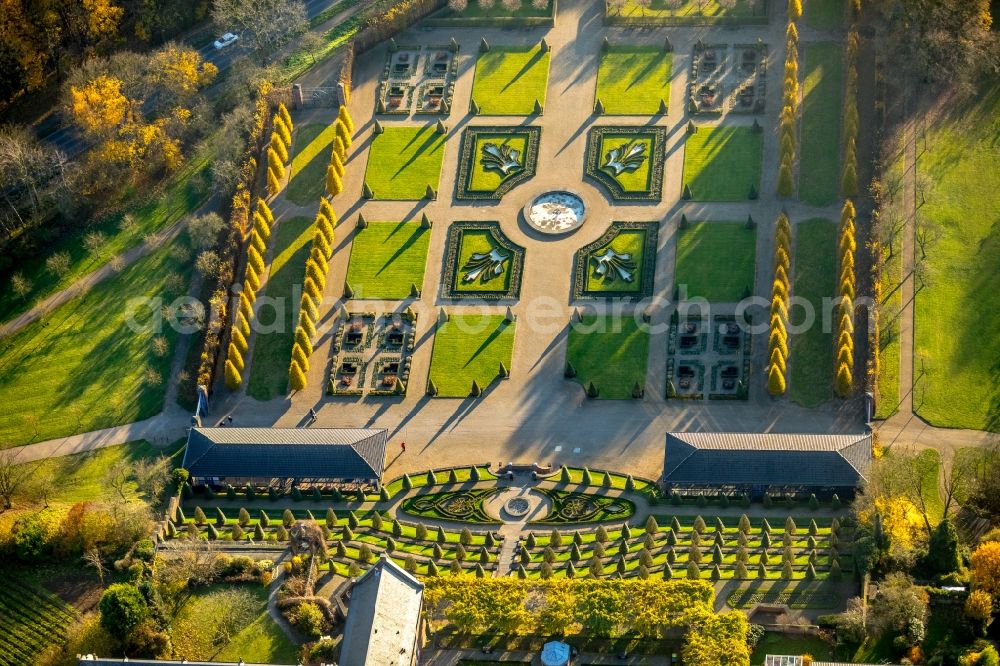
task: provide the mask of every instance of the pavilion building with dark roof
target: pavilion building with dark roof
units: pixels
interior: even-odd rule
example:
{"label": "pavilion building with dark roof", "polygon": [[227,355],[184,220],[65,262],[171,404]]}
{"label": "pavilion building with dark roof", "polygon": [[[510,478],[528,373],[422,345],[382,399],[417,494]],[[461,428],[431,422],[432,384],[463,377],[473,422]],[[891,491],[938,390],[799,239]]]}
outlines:
{"label": "pavilion building with dark roof", "polygon": [[190,429],[182,466],[189,471],[192,484],[217,486],[268,485],[275,480],[297,484],[351,484],[380,487],[384,467],[388,433],[386,429],[342,428],[196,427]]}
{"label": "pavilion building with dark roof", "polygon": [[667,493],[677,492],[682,495],[747,495],[754,500],[760,500],[765,494],[801,497],[812,494],[826,500],[836,494],[842,501],[854,497],[857,488],[867,480],[872,461],[872,433],[848,434],[806,434],[673,432],[666,435],[663,483]]}

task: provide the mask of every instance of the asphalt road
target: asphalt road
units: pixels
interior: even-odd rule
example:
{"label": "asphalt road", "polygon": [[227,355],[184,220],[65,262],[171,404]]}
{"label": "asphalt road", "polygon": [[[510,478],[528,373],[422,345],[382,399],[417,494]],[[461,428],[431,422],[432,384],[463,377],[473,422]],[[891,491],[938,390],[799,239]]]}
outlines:
{"label": "asphalt road", "polygon": [[[35,126],[36,134],[41,141],[48,143],[60,150],[69,158],[73,158],[85,151],[89,147],[77,127],[65,122],[60,111],[49,116]],[[212,42],[197,50],[204,60],[213,64],[222,72],[229,68],[234,62],[248,55],[250,51],[243,46],[241,40],[223,49],[215,49]],[[304,0],[307,19],[311,19],[338,1],[336,0]],[[220,30],[219,35],[223,34],[226,30]]]}

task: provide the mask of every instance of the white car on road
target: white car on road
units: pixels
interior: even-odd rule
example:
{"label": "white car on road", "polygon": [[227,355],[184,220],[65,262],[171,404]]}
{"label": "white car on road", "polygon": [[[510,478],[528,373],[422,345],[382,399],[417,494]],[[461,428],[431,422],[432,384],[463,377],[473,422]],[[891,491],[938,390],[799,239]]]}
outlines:
{"label": "white car on road", "polygon": [[221,49],[226,47],[236,42],[239,38],[239,36],[233,33],[226,33],[221,37],[214,42],[214,49]]}

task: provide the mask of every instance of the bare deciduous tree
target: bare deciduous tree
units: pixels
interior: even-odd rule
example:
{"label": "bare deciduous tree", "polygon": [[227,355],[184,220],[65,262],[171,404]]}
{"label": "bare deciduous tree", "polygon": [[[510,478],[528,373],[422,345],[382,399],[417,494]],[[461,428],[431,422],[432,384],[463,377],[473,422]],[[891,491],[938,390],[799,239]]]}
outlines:
{"label": "bare deciduous tree", "polygon": [[106,568],[105,566],[99,550],[95,547],[86,551],[82,557],[82,558],[86,565],[94,569],[99,577],[101,586],[104,587],[104,576],[106,572]]}
{"label": "bare deciduous tree", "polygon": [[13,500],[31,476],[31,466],[19,464],[13,451],[7,451],[0,452],[0,498],[4,503],[4,509],[11,509]]}
{"label": "bare deciduous tree", "polygon": [[238,32],[243,43],[250,45],[262,63],[267,61],[268,57],[291,37],[304,31],[308,25],[305,6],[301,0],[214,0],[212,10],[212,18],[220,30]]}

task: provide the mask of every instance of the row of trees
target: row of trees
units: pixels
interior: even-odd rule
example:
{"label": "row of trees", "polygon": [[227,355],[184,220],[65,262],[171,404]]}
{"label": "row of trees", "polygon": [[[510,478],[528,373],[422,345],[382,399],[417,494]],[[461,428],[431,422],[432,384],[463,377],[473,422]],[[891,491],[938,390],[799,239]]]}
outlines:
{"label": "row of trees", "polygon": [[286,176],[286,165],[289,161],[292,146],[291,139],[294,126],[290,114],[282,102],[272,120],[272,132],[269,146],[267,150],[267,187],[269,195],[273,197],[277,195]]}
{"label": "row of trees", "polygon": [[789,20],[786,32],[786,57],[784,71],[782,109],[779,122],[779,135],[780,143],[777,191],[780,196],[789,197],[795,193],[795,183],[793,169],[796,152],[796,124],[799,92],[798,73],[798,33],[795,21],[801,14],[801,6],[798,0],[790,0],[788,12]]}
{"label": "row of trees", "polygon": [[788,350],[788,339],[787,326],[789,314],[790,292],[790,282],[791,226],[787,216],[783,211],[777,219],[775,227],[774,280],[772,286],[772,294],[770,328],[768,347],[768,391],[773,396],[785,394],[787,387],[786,381]]}
{"label": "row of trees", "polygon": [[842,209],[838,239],[837,257],[839,270],[838,276],[838,306],[835,312],[836,321],[835,336],[835,376],[834,387],[838,396],[847,398],[851,393],[854,385],[854,301],[856,290],[855,259],[856,249],[856,236],[855,209],[851,200],[847,198]]}
{"label": "row of trees", "polygon": [[264,270],[264,259],[274,220],[271,210],[263,199],[258,199],[253,218],[247,249],[247,262],[244,279],[239,295],[239,305],[232,328],[225,366],[225,382],[228,389],[237,390],[242,383],[242,377],[251,329],[250,324],[254,317],[254,304],[261,285],[261,276]]}
{"label": "row of trees", "polygon": [[[337,218],[331,203],[326,197],[321,197],[319,210],[315,222],[315,230],[309,256],[306,262],[298,322],[295,332],[289,371],[289,387],[297,392],[306,388],[309,359],[313,351],[312,341],[316,334],[316,325],[320,315],[319,311],[329,269],[329,261],[332,256]],[[351,146],[354,124],[346,107],[341,105],[335,124],[335,136],[332,142],[330,159],[325,176],[326,193],[331,199],[343,191],[343,182],[347,153]]]}

